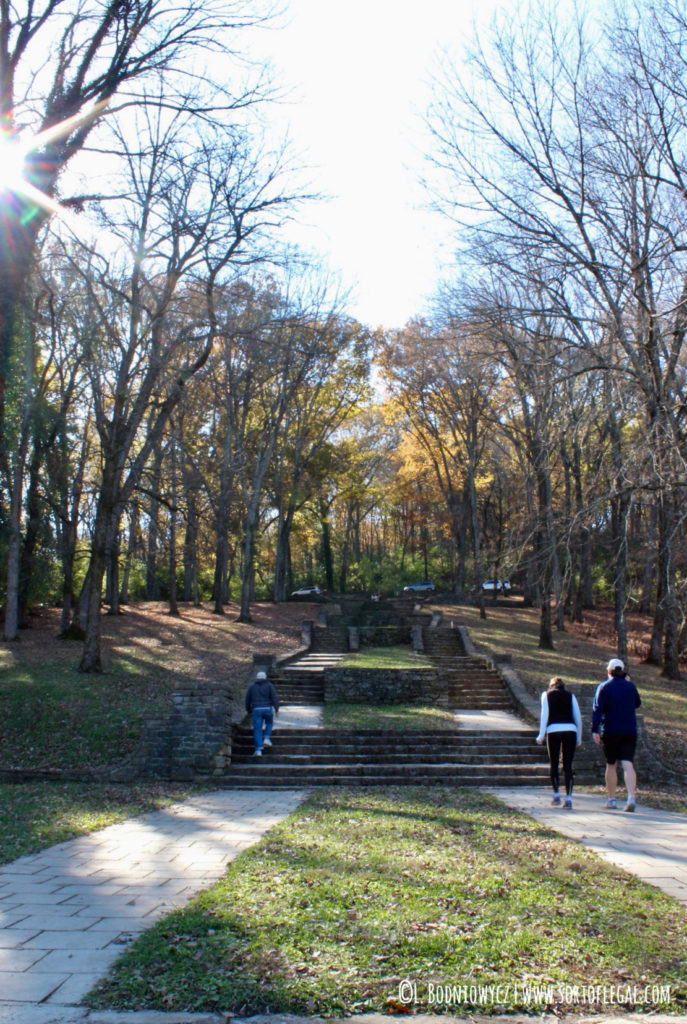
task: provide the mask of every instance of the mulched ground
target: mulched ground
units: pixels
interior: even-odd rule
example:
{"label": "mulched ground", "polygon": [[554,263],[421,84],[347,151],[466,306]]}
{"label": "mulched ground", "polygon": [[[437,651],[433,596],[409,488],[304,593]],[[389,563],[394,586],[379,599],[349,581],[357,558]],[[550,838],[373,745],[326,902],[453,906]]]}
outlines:
{"label": "mulched ground", "polygon": [[[114,656],[144,657],[147,661],[151,655],[164,667],[165,674],[176,679],[213,681],[244,676],[251,664],[254,652],[282,655],[300,646],[300,628],[303,620],[316,617],[318,607],[304,602],[289,602],[282,604],[255,603],[252,607],[252,623],[237,623],[238,604],[227,604],[224,616],[215,615],[210,605],[197,607],[181,604],[179,617],[171,617],[164,601],[125,605],[120,615],[111,616],[105,612],[102,617],[102,656],[105,669]],[[73,664],[80,656],[81,644],[77,641],[65,641],[58,638],[59,614],[57,609],[43,608],[33,614],[30,628],[21,632],[20,642],[22,660],[40,659]]]}
{"label": "mulched ground", "polygon": [[[600,609],[586,610],[583,614],[584,619],[583,623],[573,623],[566,619],[566,628],[570,633],[583,638],[602,642],[611,651],[615,649],[617,643],[614,625],[614,614],[612,609],[602,608]],[[628,653],[642,661],[647,657],[650,647],[653,624],[652,616],[629,611],[626,615],[628,635]],[[687,669],[687,652],[681,656],[681,662]]]}

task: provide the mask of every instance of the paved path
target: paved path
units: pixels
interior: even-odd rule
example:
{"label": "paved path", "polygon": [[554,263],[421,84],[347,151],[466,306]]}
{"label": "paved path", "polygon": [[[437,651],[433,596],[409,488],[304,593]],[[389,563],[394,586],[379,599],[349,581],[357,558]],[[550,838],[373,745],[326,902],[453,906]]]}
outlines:
{"label": "paved path", "polygon": [[[296,808],[306,795],[304,791],[250,791],[222,790],[200,795],[170,807],[58,845],[0,867],[0,1022],[34,1020],[15,1011],[40,1003],[44,1009],[77,1005],[98,979],[104,975],[128,941],[159,918],[217,880],[240,851],[256,842],[267,830]],[[42,1019],[65,1021],[72,1018],[59,1014]]]}
{"label": "paved path", "polygon": [[[551,793],[549,789],[531,787],[488,789],[504,802],[579,842],[612,863],[658,887],[687,906],[687,816],[642,806],[641,797],[634,814],[606,809],[603,794],[574,793],[573,810],[569,811],[550,805]],[[624,801],[619,799],[619,808],[624,807]]]}
{"label": "paved path", "polygon": [[274,721],[274,728],[275,732],[282,729],[323,728],[323,704],[302,705],[288,704],[282,706]]}
{"label": "paved path", "polygon": [[470,730],[497,731],[518,731],[524,729],[531,729],[534,738],[535,731],[532,725],[511,712],[487,709],[471,709],[471,710],[454,711],[454,718],[460,728]]}

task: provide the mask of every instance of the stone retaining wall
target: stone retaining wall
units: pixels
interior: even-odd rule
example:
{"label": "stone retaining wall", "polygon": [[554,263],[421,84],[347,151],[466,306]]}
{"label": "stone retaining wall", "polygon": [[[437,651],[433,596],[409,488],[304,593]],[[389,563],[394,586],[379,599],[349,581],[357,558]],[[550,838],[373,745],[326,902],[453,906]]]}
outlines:
{"label": "stone retaining wall", "polygon": [[358,634],[359,634],[360,646],[378,647],[393,646],[408,644],[409,640],[409,629],[405,626],[371,625],[359,626]]}
{"label": "stone retaining wall", "polygon": [[343,701],[358,703],[431,703],[446,707],[448,703],[446,686],[434,668],[400,669],[358,669],[351,667],[333,667],[326,670],[324,676],[324,702]]}

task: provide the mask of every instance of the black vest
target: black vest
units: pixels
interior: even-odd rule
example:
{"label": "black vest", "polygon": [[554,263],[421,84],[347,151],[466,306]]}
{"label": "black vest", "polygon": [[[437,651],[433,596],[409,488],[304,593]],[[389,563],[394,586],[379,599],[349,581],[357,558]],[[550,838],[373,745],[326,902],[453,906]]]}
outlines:
{"label": "black vest", "polygon": [[574,727],[574,722],[572,706],[572,694],[568,691],[554,689],[547,692],[547,697],[549,712],[547,725],[569,723]]}

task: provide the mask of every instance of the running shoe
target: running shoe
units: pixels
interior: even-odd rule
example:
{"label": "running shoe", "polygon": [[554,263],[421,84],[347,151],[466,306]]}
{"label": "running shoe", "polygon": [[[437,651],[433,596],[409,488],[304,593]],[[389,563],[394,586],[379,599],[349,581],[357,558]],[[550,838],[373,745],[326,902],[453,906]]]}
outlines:
{"label": "running shoe", "polygon": [[551,804],[554,806],[559,806],[561,803],[561,799],[560,797],[557,793],[552,799]]}
{"label": "running shoe", "polygon": [[607,809],[617,809],[617,802],[615,798],[608,798],[605,805]]}

